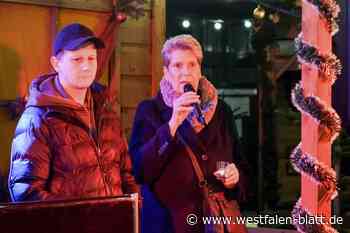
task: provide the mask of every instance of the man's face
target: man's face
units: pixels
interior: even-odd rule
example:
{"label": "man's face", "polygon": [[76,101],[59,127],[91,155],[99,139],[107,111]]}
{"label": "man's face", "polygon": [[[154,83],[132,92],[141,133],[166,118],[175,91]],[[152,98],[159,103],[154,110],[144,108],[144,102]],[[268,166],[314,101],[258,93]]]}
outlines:
{"label": "man's face", "polygon": [[74,51],[69,51],[65,50],[62,55],[58,58],[54,58],[55,61],[53,65],[55,69],[58,73],[60,81],[65,88],[73,90],[82,89],[86,89],[90,87],[95,78],[97,69],[97,50],[93,44],[87,45],[87,46]]}
{"label": "man's face", "polygon": [[173,88],[178,94],[182,94],[184,91],[184,87],[187,83],[191,84],[197,92],[199,81],[202,75],[201,72],[201,68],[199,63],[194,53],[190,50],[174,49],[170,54],[170,62],[168,67],[163,67],[164,74],[166,79],[170,82]]}

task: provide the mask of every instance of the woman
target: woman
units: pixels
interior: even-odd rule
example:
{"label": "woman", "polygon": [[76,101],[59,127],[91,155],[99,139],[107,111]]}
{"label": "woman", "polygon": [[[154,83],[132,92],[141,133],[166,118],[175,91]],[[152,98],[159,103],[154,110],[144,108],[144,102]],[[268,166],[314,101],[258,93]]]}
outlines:
{"label": "woman", "polygon": [[[200,222],[203,215],[202,200],[203,202],[202,187],[198,186],[199,181],[188,153],[194,153],[208,183],[208,187],[218,201],[228,205],[233,215],[229,218],[241,215],[236,201],[243,193],[244,176],[242,170],[242,163],[238,152],[237,141],[233,137],[233,127],[232,111],[223,101],[219,100],[216,89],[201,73],[201,64],[203,57],[201,46],[196,39],[189,35],[180,35],[166,41],[162,51],[164,76],[160,83],[160,91],[155,98],[144,101],[139,105],[136,113],[130,145],[130,152],[133,158],[135,175],[139,182],[145,185],[146,197],[150,196],[147,190],[151,191],[155,198],[170,216],[172,222],[164,229],[159,229],[159,232],[172,231],[177,233],[192,232],[204,232],[206,227]],[[237,233],[246,232],[244,225],[232,224],[221,227],[220,232],[233,232]],[[144,199],[144,219],[152,214],[152,207],[147,206],[148,200]],[[198,111],[193,106],[199,105],[206,124],[201,123]],[[216,164],[228,164],[221,175]],[[185,87],[191,85],[194,91],[184,91]],[[192,218],[195,214],[198,218],[198,223],[194,223]],[[144,232],[153,232],[144,224]],[[220,212],[223,216],[226,213]]]}

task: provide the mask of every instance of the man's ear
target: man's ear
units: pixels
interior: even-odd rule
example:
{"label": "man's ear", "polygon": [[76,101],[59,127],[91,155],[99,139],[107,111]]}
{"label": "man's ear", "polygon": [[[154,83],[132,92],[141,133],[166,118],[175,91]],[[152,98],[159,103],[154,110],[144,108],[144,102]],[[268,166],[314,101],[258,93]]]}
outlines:
{"label": "man's ear", "polygon": [[51,56],[50,61],[51,64],[55,71],[58,72],[59,70],[59,61],[57,57],[53,56]]}

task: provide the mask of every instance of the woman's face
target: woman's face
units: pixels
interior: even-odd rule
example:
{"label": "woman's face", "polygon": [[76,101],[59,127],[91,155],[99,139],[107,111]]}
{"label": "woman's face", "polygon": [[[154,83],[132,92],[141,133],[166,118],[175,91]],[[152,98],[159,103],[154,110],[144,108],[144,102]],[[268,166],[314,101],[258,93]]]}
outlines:
{"label": "woman's face", "polygon": [[191,84],[196,91],[197,91],[200,78],[202,77],[200,65],[194,53],[190,50],[174,49],[170,54],[170,62],[168,66],[163,68],[165,78],[170,82],[173,88],[178,94],[182,94],[184,91],[184,87],[187,83]]}

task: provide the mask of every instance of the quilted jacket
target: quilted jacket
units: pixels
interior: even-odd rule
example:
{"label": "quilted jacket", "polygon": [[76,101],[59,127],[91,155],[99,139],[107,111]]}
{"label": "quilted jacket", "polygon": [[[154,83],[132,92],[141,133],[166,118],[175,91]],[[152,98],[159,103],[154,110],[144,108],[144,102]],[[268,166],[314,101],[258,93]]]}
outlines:
{"label": "quilted jacket", "polygon": [[40,77],[33,81],[25,110],[18,123],[12,144],[11,155],[11,162],[9,178],[9,189],[12,201],[70,199],[80,198],[114,196],[126,193],[132,193],[140,191],[131,172],[132,165],[127,149],[126,141],[123,137],[119,121],[113,108],[113,100],[109,96],[106,88],[99,84],[95,83],[89,89],[88,93],[93,111],[89,111],[88,107],[78,104],[71,98],[63,96],[57,76],[53,74]]}

